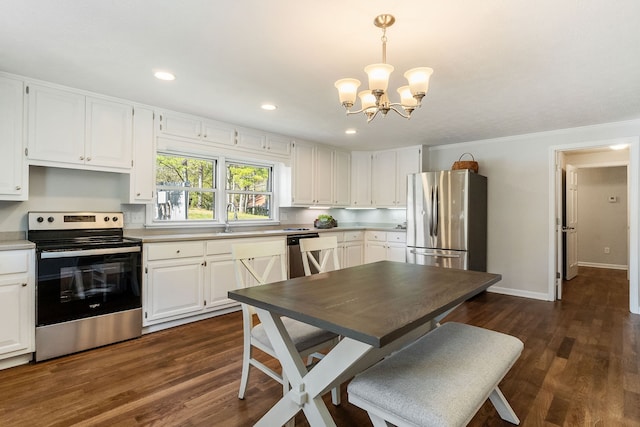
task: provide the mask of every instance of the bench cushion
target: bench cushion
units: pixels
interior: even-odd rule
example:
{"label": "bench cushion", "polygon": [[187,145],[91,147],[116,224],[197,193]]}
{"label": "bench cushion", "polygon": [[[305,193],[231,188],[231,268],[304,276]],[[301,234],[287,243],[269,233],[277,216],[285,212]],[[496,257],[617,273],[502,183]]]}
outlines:
{"label": "bench cushion", "polygon": [[378,408],[382,414],[393,414],[410,426],[462,426],[468,423],[521,354],[524,344],[515,337],[470,325],[448,322],[437,328],[410,345],[383,360],[355,377],[348,386],[349,400],[361,400],[363,409]]}

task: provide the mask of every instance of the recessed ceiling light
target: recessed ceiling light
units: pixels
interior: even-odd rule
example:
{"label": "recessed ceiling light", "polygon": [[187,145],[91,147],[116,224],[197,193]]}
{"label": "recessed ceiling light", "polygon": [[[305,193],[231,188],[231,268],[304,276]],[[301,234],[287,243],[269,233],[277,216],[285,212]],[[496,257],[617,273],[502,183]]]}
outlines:
{"label": "recessed ceiling light", "polygon": [[615,150],[622,150],[627,148],[628,146],[628,144],[615,144],[617,145],[613,145],[609,146],[610,149]]}
{"label": "recessed ceiling light", "polygon": [[263,110],[272,111],[277,109],[277,106],[273,104],[265,103],[261,105],[261,107]]}
{"label": "recessed ceiling light", "polygon": [[345,134],[352,135],[352,134],[356,134],[357,132],[357,130],[355,129],[347,129],[345,132]]}
{"label": "recessed ceiling light", "polygon": [[175,75],[169,72],[163,71],[158,71],[154,73],[155,77],[161,80],[167,81],[171,81],[175,80]]}

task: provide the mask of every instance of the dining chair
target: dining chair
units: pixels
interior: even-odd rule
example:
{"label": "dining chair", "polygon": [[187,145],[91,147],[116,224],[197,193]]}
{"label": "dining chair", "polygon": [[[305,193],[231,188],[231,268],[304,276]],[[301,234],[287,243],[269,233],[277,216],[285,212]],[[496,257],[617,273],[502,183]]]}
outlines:
{"label": "dining chair", "polygon": [[300,250],[302,255],[304,271],[306,276],[311,276],[311,264],[321,273],[329,270],[329,266],[333,270],[341,269],[340,267],[337,250],[337,236],[322,237],[309,239],[300,239]]}
{"label": "dining chair", "polygon": [[[287,279],[286,264],[286,248],[284,240],[267,242],[238,244],[231,245],[237,284],[239,288],[254,286]],[[252,352],[254,347],[277,359],[277,356],[269,340],[262,324],[254,324],[254,308],[246,304],[241,304],[243,315],[243,331],[244,337],[242,370],[240,386],[238,397],[243,400],[246,391],[251,366],[256,367],[281,384],[285,395],[289,389],[289,384],[284,374],[280,375],[253,357]],[[319,352],[338,343],[338,335],[290,318],[282,317],[282,321],[301,357],[307,360],[307,365],[311,364],[314,357],[318,358],[322,355]],[[340,404],[334,400],[334,404]]]}
{"label": "dining chair", "polygon": [[[340,269],[340,266],[337,251],[337,240],[336,236],[323,237],[304,239],[300,239],[300,250],[302,257],[305,276],[312,276],[310,261],[319,274],[329,270],[328,263],[330,259],[334,270]],[[340,398],[339,387],[332,389],[332,401],[334,405],[340,404]],[[317,253],[317,259],[314,253]],[[317,357],[322,357],[322,354]]]}

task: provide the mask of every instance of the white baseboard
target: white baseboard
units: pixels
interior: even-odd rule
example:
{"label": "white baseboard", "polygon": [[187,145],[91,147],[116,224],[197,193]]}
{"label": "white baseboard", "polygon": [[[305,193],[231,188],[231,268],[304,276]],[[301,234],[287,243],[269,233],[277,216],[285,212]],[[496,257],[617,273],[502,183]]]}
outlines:
{"label": "white baseboard", "polygon": [[489,292],[507,295],[527,298],[546,301],[549,301],[548,296],[546,293],[533,292],[529,291],[502,287],[493,286],[487,289],[488,293]]}
{"label": "white baseboard", "polygon": [[601,263],[583,262],[578,262],[578,266],[590,267],[597,268],[609,269],[624,270],[628,270],[628,266],[626,265],[608,264]]}

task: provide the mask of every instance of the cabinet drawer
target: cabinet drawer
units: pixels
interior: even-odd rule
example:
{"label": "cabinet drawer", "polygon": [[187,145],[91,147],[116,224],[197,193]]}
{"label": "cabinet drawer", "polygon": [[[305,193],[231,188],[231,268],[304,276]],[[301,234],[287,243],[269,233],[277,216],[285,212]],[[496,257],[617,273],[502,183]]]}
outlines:
{"label": "cabinet drawer", "polygon": [[147,260],[174,259],[202,256],[204,255],[204,246],[202,242],[177,242],[179,243],[153,244],[149,244],[147,248]]}
{"label": "cabinet drawer", "polygon": [[386,241],[387,239],[387,233],[382,231],[367,231],[366,234],[366,239],[369,240],[382,241]]}
{"label": "cabinet drawer", "polygon": [[363,240],[363,231],[348,231],[344,233],[344,240],[345,242],[354,241],[358,241]]}
{"label": "cabinet drawer", "polygon": [[324,233],[319,233],[320,237],[336,237],[338,243],[339,243],[343,242],[344,238],[343,233],[330,233],[322,232]]}
{"label": "cabinet drawer", "polygon": [[406,233],[404,232],[388,232],[387,235],[387,241],[389,242],[406,243]]}
{"label": "cabinet drawer", "polygon": [[24,273],[28,272],[29,268],[29,251],[7,251],[5,252],[0,252],[0,274],[7,274]]}
{"label": "cabinet drawer", "polygon": [[241,243],[237,240],[217,240],[213,241],[206,241],[206,254],[209,255],[230,254],[232,251],[232,245],[236,243]]}

